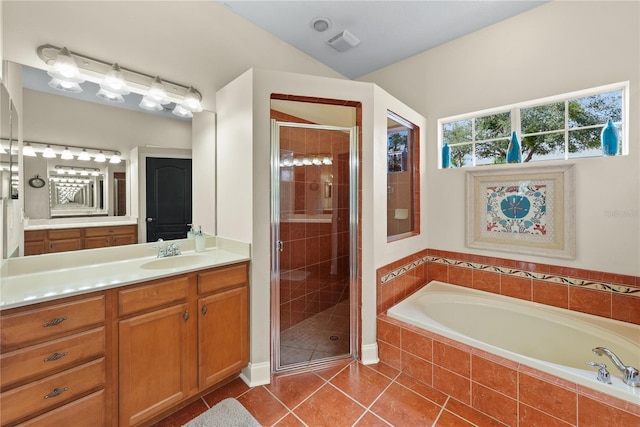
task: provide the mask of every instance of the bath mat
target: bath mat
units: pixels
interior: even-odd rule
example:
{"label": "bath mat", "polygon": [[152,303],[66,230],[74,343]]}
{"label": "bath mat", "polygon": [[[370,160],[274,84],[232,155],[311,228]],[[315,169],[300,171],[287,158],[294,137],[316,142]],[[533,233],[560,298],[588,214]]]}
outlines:
{"label": "bath mat", "polygon": [[261,427],[257,420],[234,398],[229,398],[220,402],[200,415],[184,425],[183,427]]}

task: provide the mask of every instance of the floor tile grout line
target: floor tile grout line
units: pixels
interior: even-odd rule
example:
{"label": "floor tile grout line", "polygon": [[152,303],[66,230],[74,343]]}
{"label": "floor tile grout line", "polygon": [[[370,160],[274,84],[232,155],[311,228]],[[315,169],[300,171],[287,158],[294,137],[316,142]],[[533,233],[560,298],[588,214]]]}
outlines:
{"label": "floor tile grout line", "polygon": [[432,425],[432,427],[435,427],[437,424],[442,414],[445,410],[445,407],[450,398],[450,396],[447,396],[446,400],[440,408],[440,410],[437,416]]}

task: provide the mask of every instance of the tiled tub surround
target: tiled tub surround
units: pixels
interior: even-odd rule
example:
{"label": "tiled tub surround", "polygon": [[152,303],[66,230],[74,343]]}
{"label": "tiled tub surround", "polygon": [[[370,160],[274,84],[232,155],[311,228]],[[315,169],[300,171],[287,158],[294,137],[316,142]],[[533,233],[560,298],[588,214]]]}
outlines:
{"label": "tiled tub surround", "polygon": [[583,426],[619,426],[640,425],[640,406],[615,398],[470,346],[390,318],[383,312],[432,280],[437,280],[623,321],[640,324],[640,280],[635,277],[530,263],[434,250],[426,250],[379,269],[377,273],[378,317],[377,332],[380,360],[414,378],[449,395],[454,399],[472,407],[506,425]]}
{"label": "tiled tub surround", "polygon": [[377,313],[380,314],[430,281],[435,280],[567,309],[636,324],[640,324],[640,277],[630,276],[587,270],[474,255],[428,249],[394,262],[377,270]]}

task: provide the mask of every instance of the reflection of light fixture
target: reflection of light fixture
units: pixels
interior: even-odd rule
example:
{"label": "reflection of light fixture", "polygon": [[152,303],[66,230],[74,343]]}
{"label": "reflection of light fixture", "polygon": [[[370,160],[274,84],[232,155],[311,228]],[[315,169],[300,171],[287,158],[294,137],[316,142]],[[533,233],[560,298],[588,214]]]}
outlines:
{"label": "reflection of light fixture", "polygon": [[94,161],[97,162],[102,163],[106,161],[106,158],[102,151],[101,151],[95,156]]}
{"label": "reflection of light fixture", "polygon": [[73,93],[81,93],[82,89],[78,83],[74,82],[68,82],[54,78],[47,84],[51,87],[60,90]]}
{"label": "reflection of light fixture", "polygon": [[86,169],[83,169],[80,173],[81,176],[88,176],[89,173],[88,172]]}
{"label": "reflection of light fixture", "polygon": [[193,115],[191,111],[183,106],[184,105],[176,105],[176,106],[172,112],[175,115],[180,117],[189,118],[193,117]]}
{"label": "reflection of light fixture", "polygon": [[99,162],[104,162],[108,160],[113,164],[118,164],[122,162],[121,154],[119,151],[100,148],[94,148],[63,145],[31,141],[24,141],[23,152],[25,156],[36,156],[40,153],[45,158],[54,158],[59,155],[62,160],[73,160],[76,155],[78,160],[89,161],[94,157],[94,161]]}
{"label": "reflection of light fixture", "polygon": [[56,155],[53,150],[48,144],[41,155],[45,158],[55,158],[56,156]]}
{"label": "reflection of light fixture", "polygon": [[121,163],[121,160],[118,154],[114,154],[110,159],[109,163],[113,164],[117,164]]}
{"label": "reflection of light fixture", "polygon": [[120,103],[125,101],[122,95],[115,93],[109,91],[101,88],[97,93],[96,95],[100,98],[110,102],[116,102]]}
{"label": "reflection of light fixture", "polygon": [[[73,175],[88,176],[90,172],[91,176],[99,176],[101,173],[101,169],[97,168],[92,168],[56,165],[53,171],[49,172],[62,176],[62,177],[51,176],[51,178],[59,179],[63,182],[67,182],[67,180],[64,176],[67,175]],[[82,180],[79,178],[70,178],[68,181],[73,182],[77,180]]]}
{"label": "reflection of light fixture", "polygon": [[172,102],[179,106],[175,114],[181,117],[191,117],[192,113],[202,112],[201,104],[202,98],[201,94],[193,87],[162,80],[158,77],[121,67],[116,63],[107,62],[69,51],[67,48],[60,48],[50,45],[42,45],[37,48],[37,54],[50,68],[48,72],[53,79],[49,85],[57,89],[74,92],[82,92],[80,84],[86,80],[100,84],[100,90],[97,94],[100,98],[114,102],[123,102],[124,96],[132,92],[144,96],[143,101],[138,105],[144,109],[154,111],[162,111],[162,106]]}
{"label": "reflection of light fixture", "polygon": [[67,148],[66,146],[61,155],[61,159],[66,160],[73,160],[74,158],[68,147]]}
{"label": "reflection of light fixture", "polygon": [[35,157],[36,155],[36,154],[32,146],[28,143],[26,143],[23,148],[23,156]]}
{"label": "reflection of light fixture", "polygon": [[78,160],[87,161],[91,160],[90,159],[90,157],[86,149],[83,149],[79,156],[78,155]]}
{"label": "reflection of light fixture", "polygon": [[307,157],[303,157],[285,158],[280,161],[280,167],[303,166],[308,166],[313,165],[317,166],[326,165],[333,165],[332,156],[325,154],[318,154],[316,155],[308,155]]}

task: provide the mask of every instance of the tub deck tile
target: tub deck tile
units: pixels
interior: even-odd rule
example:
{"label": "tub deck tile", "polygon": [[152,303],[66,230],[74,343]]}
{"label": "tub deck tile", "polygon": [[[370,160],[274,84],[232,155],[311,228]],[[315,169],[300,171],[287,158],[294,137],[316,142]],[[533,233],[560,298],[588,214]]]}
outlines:
{"label": "tub deck tile", "polygon": [[601,420],[606,420],[607,427],[627,427],[640,425],[640,416],[629,412],[619,410],[604,403],[594,400],[589,397],[580,395],[578,398],[578,404],[579,410],[578,425],[583,426],[594,426],[603,425]]}
{"label": "tub deck tile", "polygon": [[512,398],[517,398],[518,386],[518,374],[517,369],[510,368],[483,358],[476,355],[472,355],[472,372],[471,377],[472,381],[476,382],[482,385]]}
{"label": "tub deck tile", "polygon": [[526,374],[521,373],[519,377],[519,398],[521,402],[548,414],[572,424],[576,424],[577,420],[577,392],[565,388]]}
{"label": "tub deck tile", "polygon": [[548,427],[567,427],[574,426],[574,424],[570,424],[564,421],[549,415],[522,403],[519,403],[519,427],[537,427],[541,426]]}
{"label": "tub deck tile", "polygon": [[518,405],[516,400],[489,388],[477,383],[472,383],[472,407],[500,421],[509,426],[516,427],[518,422]]}

